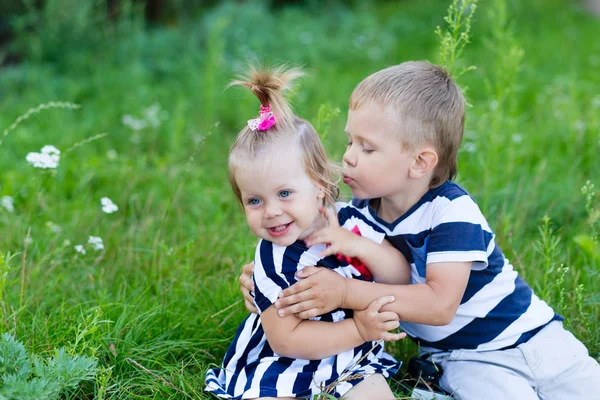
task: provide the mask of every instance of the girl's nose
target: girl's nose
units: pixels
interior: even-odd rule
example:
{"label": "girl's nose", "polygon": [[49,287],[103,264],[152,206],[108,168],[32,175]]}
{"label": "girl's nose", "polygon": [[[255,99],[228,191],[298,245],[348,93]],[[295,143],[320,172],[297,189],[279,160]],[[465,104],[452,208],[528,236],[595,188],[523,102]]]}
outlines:
{"label": "girl's nose", "polygon": [[265,218],[273,218],[278,216],[282,214],[282,211],[280,207],[276,204],[269,204],[265,209]]}

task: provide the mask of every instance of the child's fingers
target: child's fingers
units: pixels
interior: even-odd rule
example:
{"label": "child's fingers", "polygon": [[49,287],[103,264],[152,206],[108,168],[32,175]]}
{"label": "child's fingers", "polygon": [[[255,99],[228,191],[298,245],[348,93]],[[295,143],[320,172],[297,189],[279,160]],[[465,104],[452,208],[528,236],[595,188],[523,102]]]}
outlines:
{"label": "child's fingers", "polygon": [[320,207],[319,210],[326,218],[328,221],[330,227],[338,227],[339,223],[337,215],[334,211],[327,207]]}
{"label": "child's fingers", "polygon": [[400,326],[399,321],[389,321],[382,323],[379,325],[382,330],[389,331],[397,329]]}
{"label": "child's fingers", "polygon": [[310,247],[314,245],[323,243],[326,244],[330,243],[331,239],[329,233],[325,230],[322,229],[314,232],[304,240],[307,246]]}
{"label": "child's fingers", "polygon": [[383,340],[387,342],[400,340],[405,338],[407,336],[406,333],[402,332],[398,333],[394,333],[386,332],[383,337]]}
{"label": "child's fingers", "polygon": [[332,210],[328,208],[326,208],[325,212],[325,216],[326,216],[329,223],[330,227],[339,227],[339,221],[336,213]]}
{"label": "child's fingers", "polygon": [[379,318],[383,321],[399,321],[399,318],[397,314],[393,312],[389,311],[379,312]]}
{"label": "child's fingers", "polygon": [[394,302],[395,300],[394,296],[385,296],[375,300],[370,304],[368,308],[370,311],[379,312],[382,307],[387,304],[390,303]]}
{"label": "child's fingers", "polygon": [[320,253],[320,257],[323,258],[339,253],[335,246],[330,246],[328,247]]}

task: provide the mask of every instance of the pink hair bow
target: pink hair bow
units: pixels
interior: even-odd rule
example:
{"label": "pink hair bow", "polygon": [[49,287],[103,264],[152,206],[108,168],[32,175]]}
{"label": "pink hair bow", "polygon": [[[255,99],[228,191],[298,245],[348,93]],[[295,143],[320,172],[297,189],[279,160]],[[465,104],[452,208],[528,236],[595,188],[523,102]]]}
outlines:
{"label": "pink hair bow", "polygon": [[248,120],[248,124],[249,128],[253,131],[265,131],[275,125],[275,118],[270,106],[271,105],[265,106],[261,105],[260,107],[259,118],[252,119]]}

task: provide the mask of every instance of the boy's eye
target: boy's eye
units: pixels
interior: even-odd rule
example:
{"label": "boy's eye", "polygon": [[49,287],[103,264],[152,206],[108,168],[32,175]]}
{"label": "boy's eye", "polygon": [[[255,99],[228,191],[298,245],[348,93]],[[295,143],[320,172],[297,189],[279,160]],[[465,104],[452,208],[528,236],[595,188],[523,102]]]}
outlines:
{"label": "boy's eye", "polygon": [[253,205],[257,205],[261,203],[261,200],[257,198],[251,198],[248,200],[248,204]]}
{"label": "boy's eye", "polygon": [[291,191],[287,190],[283,190],[279,192],[279,196],[283,198],[289,197],[291,195]]}
{"label": "boy's eye", "polygon": [[347,147],[349,147],[353,144],[351,143],[353,142],[349,141],[348,140]]}
{"label": "boy's eye", "polygon": [[367,148],[363,147],[362,150],[365,153],[369,154],[373,152],[374,150],[375,149]]}

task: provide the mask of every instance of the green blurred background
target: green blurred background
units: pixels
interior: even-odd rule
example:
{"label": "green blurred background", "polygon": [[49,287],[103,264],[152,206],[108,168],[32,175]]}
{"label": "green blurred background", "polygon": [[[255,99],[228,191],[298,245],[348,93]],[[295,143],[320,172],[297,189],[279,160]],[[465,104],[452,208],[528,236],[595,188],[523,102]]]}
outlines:
{"label": "green blurred background", "polygon": [[[308,72],[292,99],[297,113],[315,124],[333,159],[339,162],[345,146],[344,126],[349,95],[359,81],[374,71],[408,60],[440,61],[440,41],[434,32],[437,26],[444,28],[449,1],[240,1],[236,2],[64,0],[4,2],[0,6],[0,198],[11,196],[15,210],[0,205],[0,331],[14,335],[31,354],[46,356],[60,348],[98,360],[95,378],[63,393],[67,398],[209,398],[202,392],[204,371],[219,362],[245,313],[236,281],[242,264],[251,259],[256,240],[249,231],[226,180],[227,149],[238,131],[257,113],[256,100],[245,91],[224,86],[251,61],[300,64]],[[598,246],[598,151],[600,147],[600,20],[580,2],[489,0],[478,2],[469,43],[457,67],[477,66],[458,80],[468,96],[467,125],[459,162],[459,181],[475,197],[489,221],[505,254],[540,296],[567,318],[567,326],[585,343],[596,358],[600,351],[600,250]],[[54,172],[31,168],[24,158],[49,143],[62,151],[59,167]],[[54,108],[34,113],[13,129],[8,127],[30,109],[55,100],[81,104],[77,110]],[[390,346],[391,353],[405,361],[416,354],[416,347],[407,340]],[[100,197],[110,197],[120,209],[111,215],[101,212]],[[102,237],[105,248],[99,252],[86,244],[89,236]],[[406,393],[401,375],[392,383],[399,396]],[[86,246],[86,255],[74,251],[77,243]]]}

